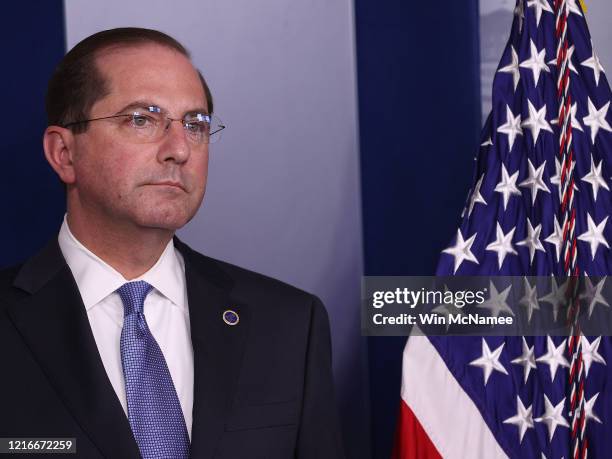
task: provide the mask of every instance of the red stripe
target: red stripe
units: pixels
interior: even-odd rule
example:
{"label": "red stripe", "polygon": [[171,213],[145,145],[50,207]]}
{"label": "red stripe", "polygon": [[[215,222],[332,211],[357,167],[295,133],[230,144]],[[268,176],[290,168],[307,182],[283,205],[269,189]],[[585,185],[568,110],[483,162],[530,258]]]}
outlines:
{"label": "red stripe", "polygon": [[396,428],[394,447],[392,455],[392,459],[441,459],[442,457],[433,444],[425,431],[412,411],[405,402],[401,400],[399,416]]}

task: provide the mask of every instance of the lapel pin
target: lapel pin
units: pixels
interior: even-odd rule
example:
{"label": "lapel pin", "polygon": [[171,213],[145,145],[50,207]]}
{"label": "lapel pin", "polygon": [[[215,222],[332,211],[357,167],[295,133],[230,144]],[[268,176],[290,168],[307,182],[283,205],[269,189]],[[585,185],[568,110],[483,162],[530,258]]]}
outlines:
{"label": "lapel pin", "polygon": [[232,326],[237,325],[239,321],[239,316],[235,311],[231,310],[225,310],[223,314],[223,319],[226,324]]}

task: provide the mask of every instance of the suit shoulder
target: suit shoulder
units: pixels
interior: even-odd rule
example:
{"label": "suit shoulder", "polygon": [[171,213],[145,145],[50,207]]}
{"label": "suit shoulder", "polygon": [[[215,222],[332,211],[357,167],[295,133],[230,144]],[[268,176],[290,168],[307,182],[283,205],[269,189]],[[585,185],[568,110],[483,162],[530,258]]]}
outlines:
{"label": "suit shoulder", "polygon": [[20,290],[14,287],[13,284],[16,277],[22,266],[23,265],[17,265],[6,268],[0,269],[0,308],[4,307],[5,304],[10,300],[14,299],[19,294]]}
{"label": "suit shoulder", "polygon": [[224,282],[232,284],[232,292],[236,295],[267,304],[276,304],[281,302],[285,305],[302,305],[309,308],[321,305],[320,300],[314,295],[304,290],[274,278],[236,265],[231,263],[213,258],[200,253],[180,243],[179,250],[183,255],[187,255],[194,266],[213,275]]}

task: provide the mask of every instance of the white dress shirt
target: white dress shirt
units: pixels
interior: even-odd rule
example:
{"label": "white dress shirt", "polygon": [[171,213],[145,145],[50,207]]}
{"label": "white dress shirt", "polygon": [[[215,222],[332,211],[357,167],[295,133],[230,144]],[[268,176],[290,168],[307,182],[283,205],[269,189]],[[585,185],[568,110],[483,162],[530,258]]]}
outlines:
{"label": "white dress shirt", "polygon": [[[145,299],[144,314],[148,325],[164,356],[178,396],[190,438],[192,426],[193,386],[193,350],[190,337],[190,326],[184,264],[183,259],[171,239],[158,261],[148,271],[137,278],[129,281],[143,280],[154,287]],[[127,402],[120,350],[120,339],[123,323],[124,307],[120,297],[116,290],[128,281],[121,274],[93,253],[77,240],[70,230],[65,216],[58,236],[59,246],[76,281],[105,370],[127,416]]]}

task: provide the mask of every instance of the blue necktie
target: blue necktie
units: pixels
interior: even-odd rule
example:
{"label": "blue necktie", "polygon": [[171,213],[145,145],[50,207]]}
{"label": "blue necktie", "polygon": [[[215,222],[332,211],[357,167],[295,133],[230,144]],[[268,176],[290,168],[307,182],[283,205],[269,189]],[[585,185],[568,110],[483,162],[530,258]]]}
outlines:
{"label": "blue necktie", "polygon": [[178,397],[165,360],[159,346],[150,332],[143,311],[145,298],[153,287],[145,281],[128,282],[117,290],[124,304],[124,322],[120,342],[121,356],[127,396],[128,416],[133,433],[143,458],[187,458],[189,454],[189,437]]}

